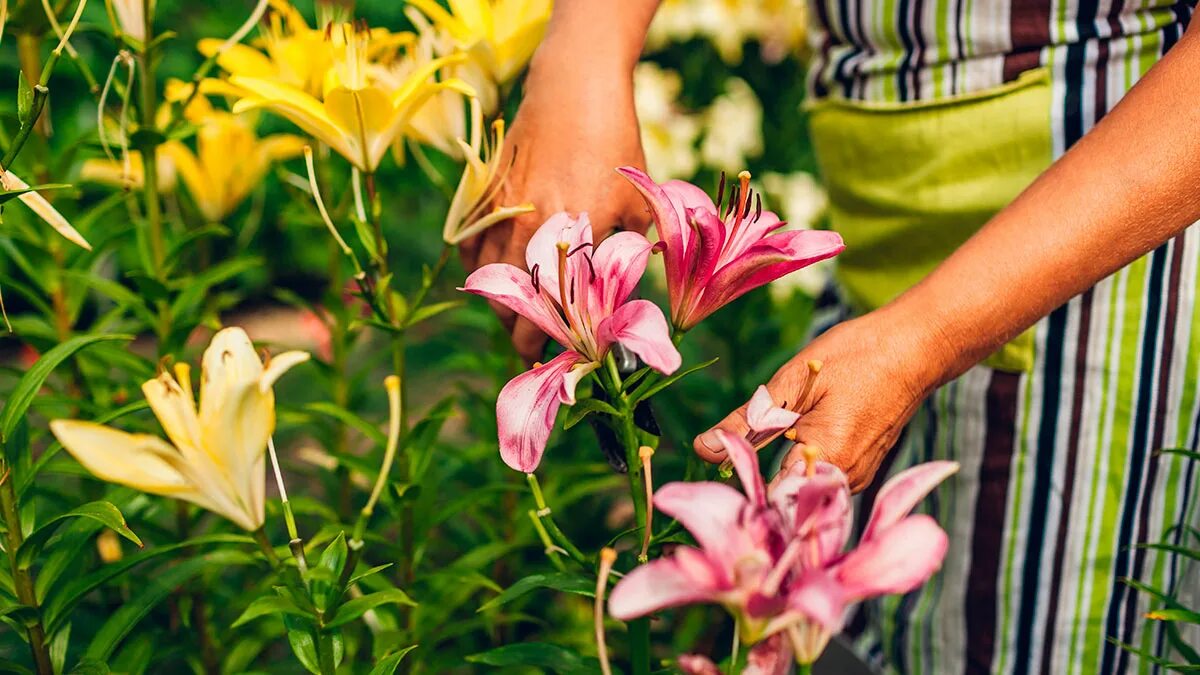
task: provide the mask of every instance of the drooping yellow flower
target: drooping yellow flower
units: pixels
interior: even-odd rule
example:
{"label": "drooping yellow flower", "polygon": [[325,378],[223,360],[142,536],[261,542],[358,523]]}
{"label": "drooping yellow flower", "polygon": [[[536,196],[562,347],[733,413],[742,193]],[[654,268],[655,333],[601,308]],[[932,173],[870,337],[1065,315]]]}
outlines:
{"label": "drooping yellow flower", "polygon": [[249,532],[260,528],[264,521],[265,479],[265,449],[275,425],[273,384],[285,371],[309,358],[306,352],[287,352],[274,357],[265,368],[246,333],[239,328],[226,328],[216,334],[202,358],[199,410],[192,393],[189,366],[177,363],[174,377],[166,371],[143,385],[143,392],[171,443],[151,434],[132,434],[99,424],[76,420],[53,420],[51,431],[74,458],[98,478],[153,494],[185,500],[223,516]]}
{"label": "drooping yellow flower", "polygon": [[505,130],[503,118],[493,122],[493,135],[489,142],[484,141],[482,113],[478,102],[472,101],[472,134],[470,144],[462,139],[456,140],[467,163],[449,208],[443,230],[443,241],[454,246],[478,234],[495,224],[509,218],[536,210],[531,203],[508,206],[492,205],[503,186],[511,158],[505,157],[503,147]]}
{"label": "drooping yellow flower", "polygon": [[[81,181],[106,185],[128,190],[142,189],[144,179],[144,168],[141,153],[135,150],[130,150],[123,159],[93,158],[85,160],[81,167],[80,174]],[[176,186],[176,177],[174,164],[166,153],[160,152],[157,155],[157,185],[160,193],[172,193]]]}
{"label": "drooping yellow flower", "polygon": [[265,108],[288,119],[341,154],[362,172],[373,173],[389,148],[405,128],[411,116],[431,95],[446,89],[456,89],[466,93],[472,92],[460,79],[434,81],[432,76],[445,66],[462,59],[458,55],[429,61],[398,82],[377,78],[370,59],[382,49],[377,40],[397,41],[405,38],[373,32],[363,26],[344,23],[331,28],[325,47],[331,55],[331,67],[326,71],[320,97],[294,86],[263,77],[232,75],[228,82],[247,96],[236,103],[232,112],[238,113],[257,108]]}
{"label": "drooping yellow flower", "polygon": [[91,246],[77,230],[69,224],[66,218],[36,191],[29,190],[29,185],[10,171],[0,169],[0,186],[6,191],[28,190],[16,197],[63,237],[87,250],[91,250]]}
{"label": "drooping yellow flower", "polygon": [[544,36],[552,6],[552,0],[449,0],[449,13],[435,0],[409,0],[410,4],[420,9],[437,25],[447,30],[458,43],[460,48],[476,57],[498,86],[508,85],[523,70]]}

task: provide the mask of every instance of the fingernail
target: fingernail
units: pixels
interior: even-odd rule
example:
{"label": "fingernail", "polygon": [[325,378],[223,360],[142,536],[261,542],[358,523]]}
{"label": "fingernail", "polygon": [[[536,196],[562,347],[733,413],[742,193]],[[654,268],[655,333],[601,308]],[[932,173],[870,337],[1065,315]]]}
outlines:
{"label": "fingernail", "polygon": [[717,454],[724,452],[723,446],[716,430],[710,429],[697,437],[696,441],[708,451]]}

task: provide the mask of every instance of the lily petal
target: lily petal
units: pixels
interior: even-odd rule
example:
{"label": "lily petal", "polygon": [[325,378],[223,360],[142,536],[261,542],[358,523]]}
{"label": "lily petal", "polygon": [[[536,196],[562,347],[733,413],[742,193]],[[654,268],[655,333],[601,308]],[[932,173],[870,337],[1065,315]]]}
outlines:
{"label": "lily petal", "polygon": [[[565,212],[558,212],[551,216],[538,228],[530,239],[526,251],[526,265],[532,275],[535,270],[540,286],[547,289],[555,296],[558,292],[559,243],[565,243],[569,252],[573,252],[580,247],[592,243],[592,229],[586,213],[581,213],[577,217]],[[572,269],[587,270],[586,263],[581,259],[569,261]]]}
{"label": "lily petal", "polygon": [[940,567],[948,547],[948,537],[931,516],[914,514],[878,533],[873,539],[864,542],[848,553],[835,567],[836,578],[844,586],[847,597],[856,600],[887,594],[906,593],[926,582]]}
{"label": "lily petal", "polygon": [[746,415],[747,422],[751,430],[757,433],[772,433],[792,426],[800,417],[799,413],[777,406],[765,386],[760,385],[748,403]]}
{"label": "lily petal", "polygon": [[832,633],[841,632],[848,600],[840,583],[826,571],[813,569],[806,572],[795,582],[788,598],[788,610],[799,614],[809,621],[818,623]]}
{"label": "lily petal", "polygon": [[760,470],[757,454],[745,439],[722,430],[717,430],[717,434],[731,461],[747,496],[753,504],[760,507],[766,504],[766,490]]}
{"label": "lily petal", "polygon": [[676,664],[680,671],[687,675],[722,675],[721,671],[711,659],[705,656],[697,654],[682,654],[677,659]]}
{"label": "lily petal", "polygon": [[546,334],[564,346],[571,344],[566,328],[552,303],[544,298],[540,292],[534,288],[530,274],[513,265],[505,263],[493,263],[481,267],[470,275],[460,290],[487,298],[508,308],[531,321]]}
{"label": "lily petal", "polygon": [[[653,181],[646,173],[633,167],[627,166],[618,168],[617,172],[630,181],[641,194],[649,208],[657,228],[659,239],[665,243],[666,247],[663,254],[668,288],[681,288],[685,282],[682,262],[684,253],[684,225],[674,203],[661,186]],[[672,315],[676,314],[677,299],[672,297]]]}
{"label": "lily petal", "polygon": [[791,646],[783,633],[777,633],[757,643],[753,646],[747,656],[747,667],[743,670],[741,675],[786,675],[792,670],[793,662],[793,656]]}
{"label": "lily petal", "polygon": [[951,461],[933,461],[911,467],[895,475],[885,483],[877,494],[871,514],[862,536],[863,541],[869,540],[907,516],[934,488],[959,470],[959,463]]}
{"label": "lily petal", "polygon": [[131,434],[102,425],[78,420],[55,420],[50,423],[51,431],[73,457],[91,473],[102,480],[132,487],[148,493],[186,500],[207,509],[234,519],[237,514],[229,513],[195,486],[188,478],[181,456],[177,450],[158,437],[144,434]]}
{"label": "lily petal", "polygon": [[721,483],[703,481],[699,482],[673,482],[660,487],[653,497],[654,505],[658,510],[678,520],[692,535],[705,551],[723,552],[728,547],[731,532],[737,528],[741,514],[747,503],[746,497],[733,487]]}
{"label": "lily petal", "polygon": [[598,330],[602,352],[614,342],[618,342],[638,355],[647,365],[664,374],[670,375],[681,366],[681,357],[670,337],[670,330],[659,306],[647,300],[634,300],[620,306],[613,314],[602,321]]}
{"label": "lily petal", "polygon": [[290,351],[273,356],[265,369],[263,374],[259,380],[259,393],[265,393],[271,389],[279,377],[295,366],[310,360],[311,356],[308,352],[300,351]]}
{"label": "lily petal", "polygon": [[597,246],[592,261],[596,277],[593,285],[597,290],[599,305],[605,313],[610,312],[629,297],[642,277],[653,245],[642,235],[634,232],[621,232],[609,236]]}
{"label": "lily petal", "polygon": [[609,613],[616,618],[627,621],[666,608],[695,603],[715,600],[721,590],[719,569],[702,552],[690,547],[678,547],[670,557],[660,558],[638,567],[625,576],[614,588],[609,600]]}
{"label": "lily petal", "polygon": [[500,452],[505,463],[513,469],[529,474],[536,469],[544,452],[558,409],[562,403],[573,400],[573,391],[567,391],[567,376],[576,365],[586,361],[580,354],[569,350],[547,363],[519,375],[506,384],[499,394],[496,406]]}

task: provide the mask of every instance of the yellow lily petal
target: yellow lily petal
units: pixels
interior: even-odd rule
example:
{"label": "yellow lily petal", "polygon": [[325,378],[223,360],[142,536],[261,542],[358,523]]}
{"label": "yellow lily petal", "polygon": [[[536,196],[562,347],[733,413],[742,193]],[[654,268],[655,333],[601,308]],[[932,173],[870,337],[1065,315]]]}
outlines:
{"label": "yellow lily petal", "polygon": [[290,351],[273,356],[260,379],[258,384],[260,393],[266,393],[271,390],[278,378],[295,366],[310,360],[311,356],[308,352],[300,351]]}
{"label": "yellow lily petal", "polygon": [[493,23],[492,8],[487,0],[448,0],[453,15],[460,20],[471,33],[484,37],[489,37],[493,35]]}
{"label": "yellow lily petal", "polygon": [[435,24],[451,33],[455,39],[462,41],[468,40],[471,36],[468,28],[434,0],[408,0],[408,4],[415,6],[430,18]]}
{"label": "yellow lily petal", "polygon": [[95,476],[106,481],[129,486],[148,493],[187,500],[209,509],[213,509],[213,503],[195,488],[180,467],[182,459],[177,450],[158,437],[144,434],[131,434],[95,423],[76,420],[55,420],[50,423],[51,431],[68,452]]}
{"label": "yellow lily petal", "polygon": [[232,110],[236,114],[257,108],[267,108],[285,117],[314,137],[324,142],[349,159],[356,156],[356,149],[344,130],[331,120],[321,103],[314,98],[297,90],[265,80],[235,76],[230,79],[231,83],[251,93],[251,98],[240,99]]}
{"label": "yellow lily petal", "polygon": [[[229,74],[251,77],[269,78],[274,76],[279,72],[270,59],[260,51],[242,44],[235,44],[230,46],[217,57],[217,64]],[[224,43],[223,39],[205,38],[198,43],[198,50],[206,57],[212,57]]]}
{"label": "yellow lily petal", "polygon": [[180,141],[169,141],[160,146],[160,152],[169,157],[179,175],[182,179],[197,206],[210,222],[219,222],[222,216],[219,201],[211,182],[200,162],[192,150]]}
{"label": "yellow lily petal", "polygon": [[302,155],[304,146],[309,143],[305,138],[291,134],[275,134],[262,138],[259,142],[259,152],[263,153],[267,159],[273,162],[287,160]]}
{"label": "yellow lily petal", "polygon": [[[63,237],[87,250],[91,250],[91,246],[78,231],[74,229],[62,214],[55,209],[46,199],[36,192],[31,191],[19,195],[18,199],[26,205]],[[15,190],[26,189],[30,186],[10,171],[2,171],[0,175],[0,182],[6,190]]]}
{"label": "yellow lily petal", "polygon": [[384,150],[389,145],[396,134],[388,134],[393,110],[387,95],[376,86],[357,90],[337,88],[327,93],[324,103],[324,108],[328,117],[352,139],[359,156],[347,155],[347,159],[366,172],[373,172],[382,158],[382,152],[377,154],[371,150],[375,140],[386,134],[392,136],[383,142]]}

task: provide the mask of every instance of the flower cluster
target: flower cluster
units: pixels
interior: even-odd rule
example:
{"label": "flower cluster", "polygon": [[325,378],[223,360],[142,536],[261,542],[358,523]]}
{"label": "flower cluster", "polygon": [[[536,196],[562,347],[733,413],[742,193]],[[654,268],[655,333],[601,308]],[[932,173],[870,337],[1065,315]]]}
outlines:
{"label": "flower cluster", "polygon": [[[660,488],[654,496],[655,507],[685,525],[700,547],[679,546],[672,554],[633,569],[614,589],[609,602],[610,614],[625,621],[671,607],[697,603],[719,603],[735,616],[743,641],[757,643],[755,659],[788,662],[787,654],[803,665],[815,661],[833,635],[841,630],[849,605],[874,596],[908,592],[926,581],[940,566],[948,545],[946,535],[930,516],[908,514],[936,486],[959,469],[955,462],[934,461],[900,472],[882,487],[857,547],[844,552],[853,522],[850,495],[845,475],[832,464],[816,460],[814,451],[765,486],[756,453],[744,439],[719,431],[745,492],[714,482],[670,483]],[[692,656],[691,669],[703,672]]]}

